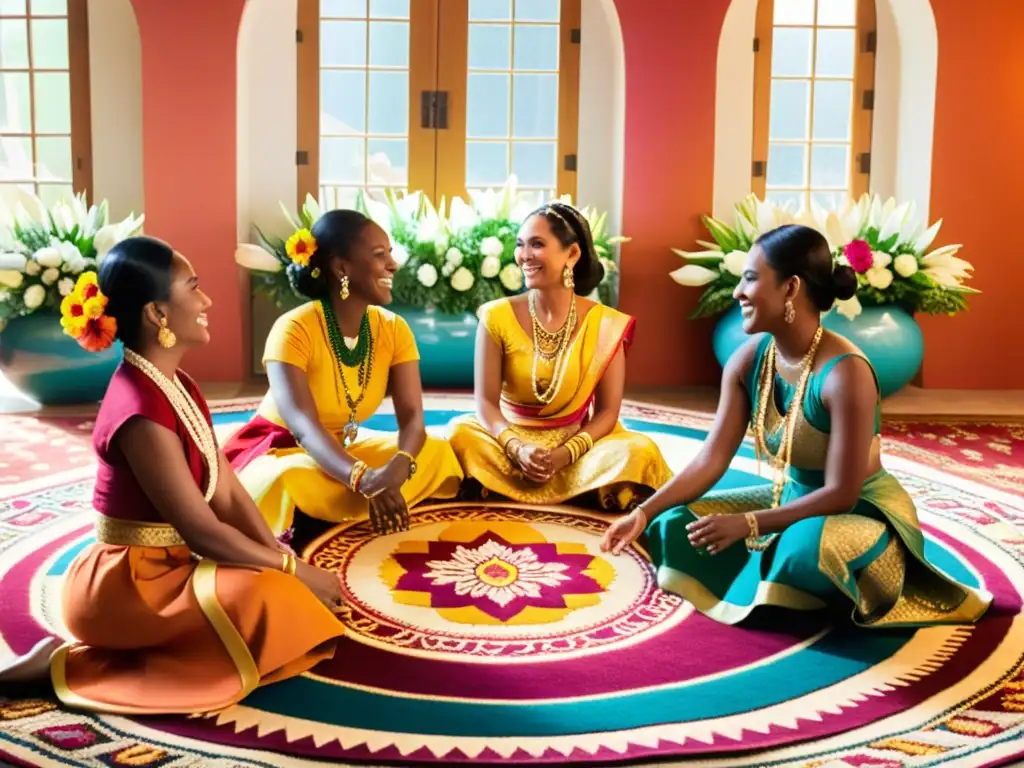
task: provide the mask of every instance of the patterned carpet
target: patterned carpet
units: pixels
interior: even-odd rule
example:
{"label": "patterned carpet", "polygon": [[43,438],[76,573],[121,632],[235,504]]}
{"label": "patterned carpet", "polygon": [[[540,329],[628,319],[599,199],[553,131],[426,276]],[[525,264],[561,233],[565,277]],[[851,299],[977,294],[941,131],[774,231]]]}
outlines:
{"label": "patterned carpet", "polygon": [[[307,557],[345,573],[348,633],[335,657],[306,676],[259,690],[241,704],[214,717],[197,719],[100,717],[63,711],[48,699],[0,701],[0,756],[34,766],[321,766],[343,761],[379,764],[605,764],[674,757],[683,765],[731,768],[742,766],[979,766],[1004,764],[1024,754],[1024,502],[1020,484],[1024,440],[1018,427],[895,425],[885,437],[885,463],[906,484],[919,506],[931,556],[960,580],[981,584],[996,595],[996,606],[978,626],[881,633],[852,630],[835,617],[802,617],[759,628],[728,628],[706,620],[675,596],[658,590],[642,548],[612,558],[596,549],[606,518],[569,507],[530,509],[508,504],[444,504],[416,509],[409,532],[371,537],[362,522],[334,529],[309,545]],[[88,421],[5,418],[0,499],[0,656],[28,648],[46,631],[64,633],[58,607],[61,574],[90,537],[91,460]],[[655,438],[676,470],[699,449],[709,419],[685,411],[628,405],[623,414],[628,425]],[[427,424],[434,433],[468,405],[464,398],[429,398]],[[723,486],[760,482],[749,444],[734,462]],[[225,435],[245,419],[245,406],[217,409],[218,432]],[[387,430],[394,418],[382,413],[368,427]]]}

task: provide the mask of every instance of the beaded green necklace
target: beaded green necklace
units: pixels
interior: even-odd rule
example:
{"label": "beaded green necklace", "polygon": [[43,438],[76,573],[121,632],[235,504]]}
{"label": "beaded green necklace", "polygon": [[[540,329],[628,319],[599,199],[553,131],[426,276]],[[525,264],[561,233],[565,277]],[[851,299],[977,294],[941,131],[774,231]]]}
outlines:
{"label": "beaded green necklace", "polygon": [[[350,411],[349,419],[342,431],[341,440],[343,448],[353,443],[358,435],[358,424],[356,420],[356,411],[366,392],[366,388],[372,374],[373,362],[373,340],[370,330],[369,311],[365,313],[361,322],[356,346],[351,349],[345,344],[336,315],[329,300],[321,299],[320,302],[326,322],[328,337],[339,373],[346,402]],[[357,381],[360,389],[358,397],[353,398],[348,387],[344,371],[345,367],[358,367]]]}

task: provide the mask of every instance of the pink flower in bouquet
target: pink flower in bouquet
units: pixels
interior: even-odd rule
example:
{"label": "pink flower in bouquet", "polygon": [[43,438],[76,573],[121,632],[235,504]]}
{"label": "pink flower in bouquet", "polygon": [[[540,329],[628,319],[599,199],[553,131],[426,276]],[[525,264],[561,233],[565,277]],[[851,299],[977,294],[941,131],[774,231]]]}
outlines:
{"label": "pink flower in bouquet", "polygon": [[854,240],[844,246],[843,253],[852,269],[858,273],[865,273],[872,267],[873,261],[873,256],[869,244],[863,240]]}

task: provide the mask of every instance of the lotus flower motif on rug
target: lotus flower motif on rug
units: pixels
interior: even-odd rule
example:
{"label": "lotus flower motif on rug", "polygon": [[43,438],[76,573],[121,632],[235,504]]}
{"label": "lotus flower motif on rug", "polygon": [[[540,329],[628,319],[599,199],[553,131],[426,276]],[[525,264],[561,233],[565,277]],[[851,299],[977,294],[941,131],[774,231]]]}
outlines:
{"label": "lotus flower motif on rug", "polygon": [[[1024,753],[1024,534],[1015,521],[1024,518],[1020,497],[887,455],[890,466],[916,500],[932,562],[964,582],[980,585],[995,595],[995,607],[977,626],[879,631],[858,630],[824,615],[787,613],[765,627],[728,627],[706,619],[678,596],[659,590],[646,552],[638,545],[617,556],[599,551],[609,517],[586,509],[458,502],[424,505],[412,511],[407,531],[375,537],[364,519],[340,524],[307,546],[307,559],[342,573],[347,631],[334,658],[298,678],[259,689],[239,705],[208,717],[131,719],[65,711],[49,700],[0,701],[0,753],[32,765],[111,766],[325,766],[342,761],[381,764],[612,763],[671,757],[712,768],[747,766],[990,766]],[[90,476],[64,473],[53,482],[22,486],[0,501],[0,650],[23,651],[46,632],[66,634],[60,618],[61,579],[74,555],[91,540]],[[633,413],[629,425],[652,435],[676,469],[699,449],[706,424],[674,411]],[[749,444],[741,450],[721,486],[761,482]],[[426,412],[431,431],[438,430],[454,413],[435,409]],[[382,429],[392,425],[384,416],[367,426]],[[241,419],[245,414],[221,413],[218,421]]]}
{"label": "lotus flower motif on rug", "polygon": [[429,606],[450,621],[468,624],[533,624],[559,621],[575,608],[597,604],[613,578],[615,572],[603,557],[591,555],[582,544],[548,542],[537,530],[520,523],[495,523],[489,526],[457,521],[440,532],[436,540],[415,539],[400,543],[382,565],[382,576],[393,592],[394,599],[400,603]]}

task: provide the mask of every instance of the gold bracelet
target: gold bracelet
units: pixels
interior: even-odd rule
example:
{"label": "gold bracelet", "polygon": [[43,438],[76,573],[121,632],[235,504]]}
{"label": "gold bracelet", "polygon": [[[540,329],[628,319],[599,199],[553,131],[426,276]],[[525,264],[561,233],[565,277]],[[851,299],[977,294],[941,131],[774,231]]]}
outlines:
{"label": "gold bracelet", "polygon": [[296,562],[296,555],[287,552],[282,554],[282,564],[281,571],[290,575],[295,575],[297,563]]}
{"label": "gold bracelet", "polygon": [[503,451],[507,454],[508,450],[508,446],[511,441],[518,439],[518,435],[511,428],[507,428],[498,435],[497,440]]}
{"label": "gold bracelet", "polygon": [[505,442],[504,451],[509,460],[518,461],[516,454],[516,446],[520,445],[524,442],[520,438],[515,437]]}
{"label": "gold bracelet", "polygon": [[411,478],[416,472],[418,467],[416,459],[410,452],[402,450],[398,450],[395,455],[398,456],[405,456],[409,461],[409,467],[408,478]]}
{"label": "gold bracelet", "polygon": [[359,484],[368,467],[362,460],[354,462],[350,475],[349,484],[350,489],[355,492],[358,492],[359,488]]}
{"label": "gold bracelet", "polygon": [[593,441],[589,434],[585,432],[581,432],[568,439],[563,445],[570,454],[570,463],[574,463],[593,448]]}
{"label": "gold bracelet", "polygon": [[745,513],[745,518],[748,525],[749,533],[749,538],[754,539],[759,538],[759,524],[756,515],[752,512]]}
{"label": "gold bracelet", "polygon": [[576,437],[584,442],[585,448],[584,453],[589,451],[593,449],[594,445],[593,438],[588,432],[582,431],[575,436]]}

